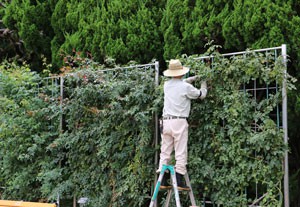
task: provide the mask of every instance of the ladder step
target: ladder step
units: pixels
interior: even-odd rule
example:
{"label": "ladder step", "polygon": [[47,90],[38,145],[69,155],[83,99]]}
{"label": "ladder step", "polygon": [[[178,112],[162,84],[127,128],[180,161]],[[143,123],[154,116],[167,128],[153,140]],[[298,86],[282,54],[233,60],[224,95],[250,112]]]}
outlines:
{"label": "ladder step", "polygon": [[[160,188],[160,191],[164,191],[173,190],[173,188],[164,188],[166,189]],[[191,190],[192,189],[186,190],[182,190],[178,188],[178,191],[181,192],[190,192]]]}

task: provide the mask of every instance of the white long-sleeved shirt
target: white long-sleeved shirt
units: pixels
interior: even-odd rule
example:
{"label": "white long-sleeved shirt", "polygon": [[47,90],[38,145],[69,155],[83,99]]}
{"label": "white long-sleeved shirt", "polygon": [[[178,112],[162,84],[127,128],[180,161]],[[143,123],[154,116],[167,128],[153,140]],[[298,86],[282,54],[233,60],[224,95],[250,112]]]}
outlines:
{"label": "white long-sleeved shirt", "polygon": [[200,90],[196,88],[192,85],[180,79],[176,79],[172,79],[167,81],[164,85],[164,101],[163,116],[171,116],[188,117],[190,112],[191,104],[191,99],[196,99],[200,97],[201,95],[201,90]]}

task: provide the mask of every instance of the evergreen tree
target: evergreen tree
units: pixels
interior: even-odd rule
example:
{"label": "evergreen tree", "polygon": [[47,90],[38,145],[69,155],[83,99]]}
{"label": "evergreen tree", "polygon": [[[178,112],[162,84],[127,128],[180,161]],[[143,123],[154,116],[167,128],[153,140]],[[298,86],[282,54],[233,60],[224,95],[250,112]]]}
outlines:
{"label": "evergreen tree", "polygon": [[4,2],[0,2],[0,61],[7,59],[15,59],[21,62],[24,61],[23,59],[25,55],[23,44],[20,40],[16,32],[16,31],[10,29],[5,26],[2,20],[5,14],[5,10],[11,2],[7,1],[2,1]]}
{"label": "evergreen tree", "polygon": [[50,43],[53,37],[53,32],[52,28],[49,24],[51,15],[51,11],[49,3],[47,1],[43,2],[26,0],[23,1],[19,0],[12,0],[5,10],[5,14],[3,20],[4,24],[9,28],[17,31],[20,38],[23,42],[28,54],[28,60],[32,63],[34,68],[38,71],[41,64],[41,55],[45,55],[49,59],[51,56]]}
{"label": "evergreen tree", "polygon": [[[140,1],[129,1],[125,4],[117,0],[101,3],[93,1],[74,1],[67,3],[62,0],[58,2],[52,17],[52,21],[56,35],[55,39],[52,43],[54,53],[59,54],[58,50],[70,53],[74,49],[84,54],[89,53],[94,57],[96,61],[103,62],[106,56],[110,56],[116,58],[119,63],[125,63],[131,60],[142,62],[148,62],[153,58],[159,58],[161,51],[158,47],[161,45],[160,36],[157,27],[156,15],[152,10],[153,4]],[[55,60],[59,60],[59,56],[55,56]],[[65,24],[65,28],[61,27]]]}
{"label": "evergreen tree", "polygon": [[163,44],[164,52],[164,59],[167,60],[173,58],[180,55],[183,51],[183,46],[182,41],[184,29],[185,21],[186,21],[184,17],[187,16],[188,10],[188,1],[186,0],[183,1],[179,0],[169,0],[168,2],[167,0],[165,11],[164,11],[160,27],[163,34],[164,40],[164,46]]}
{"label": "evergreen tree", "polygon": [[[79,44],[82,42],[78,38],[73,41],[70,39],[74,39],[73,35],[78,31],[79,15],[76,9],[77,5],[75,1],[62,0],[58,0],[58,1],[55,5],[53,13],[51,17],[51,24],[53,28],[55,35],[51,42],[52,56],[52,62],[56,67],[60,67],[62,63],[62,54],[68,53],[70,54],[74,46]],[[71,49],[67,48],[70,45]]]}
{"label": "evergreen tree", "polygon": [[265,0],[252,1],[250,0],[236,0],[234,3],[234,8],[230,15],[227,16],[222,29],[226,48],[234,48],[237,50],[244,50],[247,48],[253,48],[251,49],[272,47],[280,45],[287,41],[287,35],[286,31],[290,24],[290,19],[293,13],[289,2]]}
{"label": "evergreen tree", "polygon": [[197,54],[201,53],[205,51],[204,46],[208,41],[214,40],[214,44],[223,45],[224,41],[224,37],[222,35],[222,26],[226,17],[229,15],[232,7],[232,1],[226,1],[222,0],[218,1],[208,0],[210,1],[198,0],[193,1],[189,1],[189,10],[187,16],[187,20],[185,23],[185,30],[183,34],[183,39],[182,43],[185,48],[185,53],[192,54]]}
{"label": "evergreen tree", "polygon": [[128,1],[124,6],[124,2],[120,2],[116,0],[115,1],[111,1],[105,5],[106,18],[106,22],[99,23],[99,27],[102,31],[99,45],[101,50],[102,55],[106,56],[106,55],[114,57],[121,63],[125,63],[131,60],[134,60],[138,62],[148,62],[153,58],[160,59],[162,49],[158,48],[161,44],[160,37],[156,20],[159,13],[157,14],[152,11],[153,5],[140,1]]}

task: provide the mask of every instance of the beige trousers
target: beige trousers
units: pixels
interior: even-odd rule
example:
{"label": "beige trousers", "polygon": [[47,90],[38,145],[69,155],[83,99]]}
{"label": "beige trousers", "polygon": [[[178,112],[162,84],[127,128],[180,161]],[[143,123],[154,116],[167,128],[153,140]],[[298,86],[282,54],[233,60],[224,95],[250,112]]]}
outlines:
{"label": "beige trousers", "polygon": [[175,151],[175,161],[176,159],[175,170],[176,172],[183,175],[186,173],[187,155],[188,130],[188,123],[186,119],[171,119],[169,120],[163,120],[163,128],[161,144],[161,150],[160,157],[159,168],[156,172],[160,172],[162,168],[163,163],[164,164],[168,165],[168,164],[171,159],[171,155],[174,149]]}

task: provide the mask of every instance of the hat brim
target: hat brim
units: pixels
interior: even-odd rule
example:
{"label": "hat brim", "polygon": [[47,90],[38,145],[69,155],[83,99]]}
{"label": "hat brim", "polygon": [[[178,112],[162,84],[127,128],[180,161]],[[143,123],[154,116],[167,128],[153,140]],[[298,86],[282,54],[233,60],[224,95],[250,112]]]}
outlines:
{"label": "hat brim", "polygon": [[183,68],[179,70],[172,70],[168,69],[163,72],[164,76],[170,77],[174,77],[183,75],[187,73],[187,71],[188,73],[190,69],[188,67],[184,67],[183,65]]}

